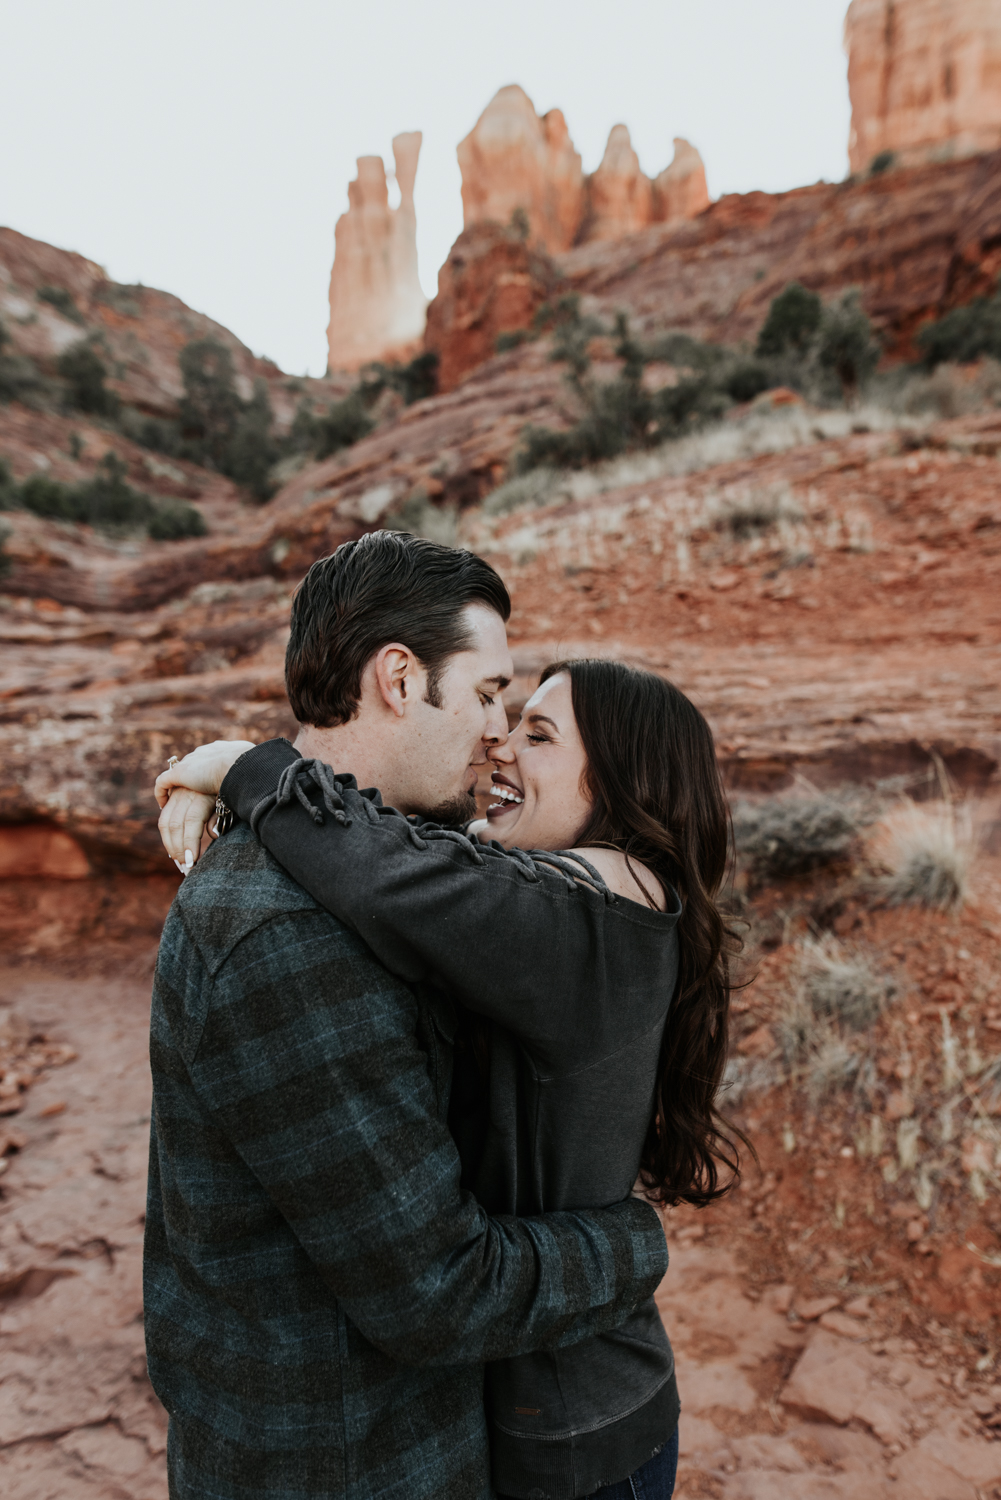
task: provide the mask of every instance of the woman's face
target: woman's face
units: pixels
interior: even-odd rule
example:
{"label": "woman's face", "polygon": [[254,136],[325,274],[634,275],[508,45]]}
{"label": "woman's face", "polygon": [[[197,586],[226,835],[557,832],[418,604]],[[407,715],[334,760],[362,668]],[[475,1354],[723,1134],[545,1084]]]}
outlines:
{"label": "woman's face", "polygon": [[591,813],[591,804],[581,786],[587,760],[573,713],[570,678],[566,673],[559,673],[543,683],[525,706],[519,724],[503,746],[491,748],[487,755],[493,767],[492,782],[495,801],[487,811],[488,827],[484,835],[508,847],[554,850],[571,848]]}

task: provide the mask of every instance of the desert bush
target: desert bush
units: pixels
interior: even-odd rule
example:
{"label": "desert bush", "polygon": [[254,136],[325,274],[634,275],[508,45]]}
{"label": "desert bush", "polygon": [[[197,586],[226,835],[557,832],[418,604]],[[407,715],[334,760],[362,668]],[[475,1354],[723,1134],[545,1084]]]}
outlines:
{"label": "desert bush", "polygon": [[592,335],[579,315],[576,297],[560,298],[554,336],[553,357],[569,364],[568,381],[583,410],[579,419],[564,431],[530,426],[523,431],[521,447],[513,463],[516,474],[542,466],[573,469],[598,463],[635,448],[651,447],[721,413],[728,403],[704,375],[681,380],[678,384],[653,393],[643,388],[642,373],[651,356],[632,336],[624,313],[616,321],[617,342],[615,352],[622,362],[620,373],[612,381],[596,382],[589,375],[590,360],[586,349]]}
{"label": "desert bush", "polygon": [[854,1032],[866,1029],[877,1020],[885,1005],[889,991],[887,979],[876,970],[870,957],[858,948],[852,948],[830,937],[820,940],[807,940],[803,946],[801,964],[803,991],[813,1016],[831,1019],[842,1029]]}
{"label": "desert bush", "polygon": [[820,297],[797,282],[792,282],[772,301],[764,324],[759,334],[755,351],[759,358],[778,356],[789,353],[802,356],[806,354],[820,327],[823,309]]}
{"label": "desert bush", "polygon": [[75,409],[95,415],[113,416],[119,408],[118,397],[105,386],[107,368],[95,350],[84,340],[65,350],[59,358],[57,367],[60,375],[66,383],[68,404]]}
{"label": "desert bush", "polygon": [[776,383],[764,364],[759,361],[739,363],[725,379],[725,389],[735,402],[742,403],[748,402]]}
{"label": "desert bush", "polygon": [[966,898],[974,849],[972,832],[962,810],[949,803],[936,807],[908,803],[887,819],[878,854],[887,871],[881,882],[882,895],[890,905],[915,904],[946,910],[960,906]]}
{"label": "desert bush", "polygon": [[530,340],[531,336],[530,329],[515,329],[508,331],[501,331],[495,338],[495,352],[499,354],[507,352]]}
{"label": "desert bush", "polygon": [[67,486],[43,474],[33,475],[13,491],[13,505],[47,519],[84,523],[112,533],[146,530],[153,539],[164,540],[205,534],[207,529],[204,517],[195,507],[175,502],[159,505],[146,494],[127,484],[125,464],[112,451],[105,455],[93,479],[76,486]]}
{"label": "desert bush", "polygon": [[896,153],[891,150],[885,150],[878,153],[872,160],[869,167],[870,175],[879,175],[890,169],[896,161]]}
{"label": "desert bush", "polygon": [[316,419],[316,443],[314,451],[316,459],[323,459],[343,448],[353,445],[372,430],[373,424],[362,396],[357,389],[347,396],[331,404],[325,415]]}
{"label": "desert bush", "polygon": [[736,539],[743,540],[769,531],[784,523],[795,523],[804,521],[804,513],[786,484],[763,489],[730,491],[716,497],[711,504],[712,521],[717,530],[728,530]]}
{"label": "desert bush", "polygon": [[371,406],[385,390],[395,390],[402,396],[406,406],[436,393],[439,356],[436,351],[424,351],[407,363],[375,361],[363,367],[359,384],[356,389],[366,406]]}
{"label": "desert bush", "polygon": [[817,356],[820,366],[836,375],[847,401],[855,401],[860,386],[875,368],[879,358],[879,349],[873,337],[871,324],[861,305],[858,289],[851,288],[833,303],[824,308],[817,337]]}
{"label": "desert bush", "polygon": [[12,563],[10,558],[5,551],[5,545],[10,536],[11,532],[9,527],[0,525],[0,578],[4,577],[11,571]]}
{"label": "desert bush", "polygon": [[185,447],[179,422],[168,419],[145,415],[129,407],[123,407],[119,413],[118,426],[129,439],[140,446],[169,457],[181,457]]}
{"label": "desert bush", "polygon": [[28,356],[4,352],[5,345],[9,342],[9,335],[0,323],[0,402],[7,403],[13,401],[30,402],[44,390],[46,383],[36,363]]}
{"label": "desert bush", "polygon": [[203,515],[196,507],[180,502],[163,502],[157,506],[153,515],[147,525],[147,532],[151,539],[159,541],[177,540],[206,535],[209,531]]}
{"label": "desert bush", "polygon": [[242,403],[236,390],[233,364],[230,351],[215,339],[206,338],[188,343],[181,351],[179,362],[185,393],[180,403],[180,419],[188,453],[197,463],[208,463],[223,473],[228,448],[233,438]]}
{"label": "desert bush", "polygon": [[756,803],[739,803],[733,811],[734,838],[738,855],[746,864],[753,878],[760,880],[790,878],[845,859],[850,855],[861,828],[858,812],[847,803],[819,795],[769,799]]}
{"label": "desert bush", "polygon": [[258,503],[265,503],[275,491],[270,475],[271,467],[279,456],[279,450],[271,435],[272,416],[266,381],[257,379],[251,400],[244,405],[236,418],[231,436],[224,452],[222,465],[224,472],[238,484],[247,489]]}
{"label": "desert bush", "polygon": [[49,285],[44,285],[36,291],[36,299],[52,306],[65,318],[79,325],[84,325],[85,320],[70,292],[66,288]]}
{"label": "desert bush", "polygon": [[932,368],[943,362],[969,363],[983,356],[1001,359],[1001,287],[991,298],[979,297],[964,306],[956,308],[942,317],[927,324],[917,334],[915,341],[923,356],[926,365]]}

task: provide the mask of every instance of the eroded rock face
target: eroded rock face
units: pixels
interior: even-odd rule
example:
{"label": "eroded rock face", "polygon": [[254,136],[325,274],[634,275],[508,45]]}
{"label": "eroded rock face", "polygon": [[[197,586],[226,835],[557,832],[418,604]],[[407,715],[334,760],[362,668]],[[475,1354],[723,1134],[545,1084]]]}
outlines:
{"label": "eroded rock face", "polygon": [[584,183],[580,157],[574,148],[562,112],[554,109],[540,118],[526,92],[516,84],[501,88],[456,150],[461,171],[465,229],[489,221],[506,226],[518,209],[527,216],[531,237],[553,253],[566,249],[573,243],[583,213]]}
{"label": "eroded rock face", "polygon": [[349,211],[338,219],[335,231],[335,255],[330,284],[329,363],[331,369],[353,369],[370,360],[406,357],[413,353],[423,333],[426,303],[418,278],[415,211],[413,194],[422,132],[408,132],[393,139],[396,178],[402,197],[398,208],[390,209],[385,169],[381,156],[357,158],[358,177],[349,185]]}
{"label": "eroded rock face", "polygon": [[451,391],[466,372],[483,363],[495,353],[499,335],[529,328],[538,308],[560,284],[560,274],[548,257],[528,245],[516,231],[490,223],[482,223],[462,232],[439,274],[439,291],[428,310],[425,345],[439,354],[438,380],[441,391]]}
{"label": "eroded rock face", "polygon": [[880,154],[892,152],[903,165],[993,150],[1001,145],[1001,10],[994,0],[852,0],[846,17],[845,34],[852,113],[849,153],[852,171],[865,171]]}

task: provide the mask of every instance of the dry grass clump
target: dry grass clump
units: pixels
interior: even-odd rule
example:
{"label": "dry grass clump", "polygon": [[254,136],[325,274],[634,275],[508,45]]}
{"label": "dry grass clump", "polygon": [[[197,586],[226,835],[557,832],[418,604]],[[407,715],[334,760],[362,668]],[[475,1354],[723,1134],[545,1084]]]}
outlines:
{"label": "dry grass clump", "polygon": [[756,881],[790,878],[850,857],[862,826],[861,813],[849,803],[821,795],[769,799],[755,803],[739,803],[732,813],[736,850]]}
{"label": "dry grass clump", "polygon": [[788,1069],[802,1078],[813,1102],[837,1090],[863,1086],[869,1076],[861,1055],[849,1038],[872,1025],[882,1012],[891,993],[890,980],[878,971],[867,953],[829,938],[805,940],[801,952],[797,986],[778,1023],[778,1037]]}
{"label": "dry grass clump", "polygon": [[974,848],[972,831],[963,810],[950,802],[938,806],[920,805],[907,802],[886,820],[878,846],[878,859],[886,872],[880,883],[881,894],[889,905],[917,904],[942,910],[954,909],[962,904],[967,895]]}
{"label": "dry grass clump", "polygon": [[712,521],[717,529],[729,531],[736,539],[744,540],[779,527],[784,523],[798,523],[805,519],[804,513],[787,485],[779,485],[764,489],[741,490],[724,494],[716,499],[712,507]]}

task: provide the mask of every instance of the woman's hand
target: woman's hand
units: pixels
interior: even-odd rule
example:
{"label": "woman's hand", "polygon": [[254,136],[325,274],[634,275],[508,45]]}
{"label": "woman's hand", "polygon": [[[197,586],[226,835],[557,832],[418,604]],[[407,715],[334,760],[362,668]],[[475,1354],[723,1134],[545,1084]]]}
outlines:
{"label": "woman's hand", "polygon": [[[251,741],[216,741],[199,747],[163,772],[156,780],[154,791],[161,813],[158,825],[163,845],[183,875],[188,874],[199,856],[206,828],[215,810],[216,797],[228,771],[239,757],[255,745]],[[212,828],[211,836],[217,836]]]}
{"label": "woman's hand", "polygon": [[[183,875],[188,874],[199,856],[206,828],[215,811],[216,797],[177,786],[172,792],[160,815],[158,826],[165,849]],[[210,836],[216,837],[213,829]]]}
{"label": "woman's hand", "polygon": [[164,809],[170,797],[172,789],[182,787],[192,792],[197,792],[215,799],[230,768],[239,757],[254,747],[254,742],[217,740],[200,746],[160,774],[156,779],[154,791],[159,806]]}

